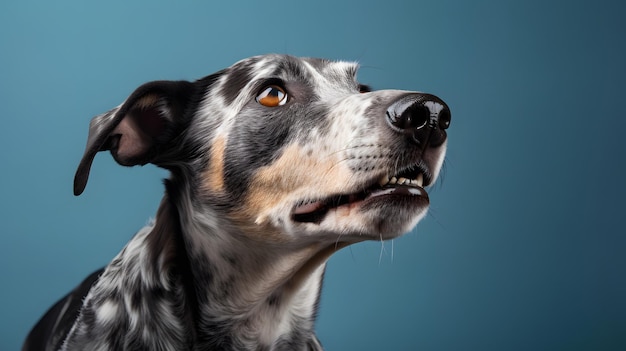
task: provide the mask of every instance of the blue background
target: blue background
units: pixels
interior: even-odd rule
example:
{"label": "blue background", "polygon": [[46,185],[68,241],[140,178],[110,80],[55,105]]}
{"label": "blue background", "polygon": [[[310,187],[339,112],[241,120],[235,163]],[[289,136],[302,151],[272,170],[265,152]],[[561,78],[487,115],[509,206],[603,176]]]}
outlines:
{"label": "blue background", "polygon": [[626,350],[626,179],[624,173],[626,162],[626,4],[622,1],[316,1],[209,2],[103,1],[97,3],[53,1],[3,1],[0,5],[0,350],[18,350],[26,332],[47,308],[91,271],[107,263],[154,212],[162,194],[161,178],[167,175],[156,167],[121,168],[106,153],[97,157],[85,195],[75,198],[72,194],[73,173],[82,154],[90,118],[120,103],[138,84],[155,79],[196,79],[252,55],[272,52],[360,61],[360,79],[376,88],[396,88],[427,91],[445,98],[453,114],[444,180],[431,191],[432,206],[429,216],[411,233],[392,242],[359,244],[344,250],[330,259],[317,329],[322,343],[330,350]]}

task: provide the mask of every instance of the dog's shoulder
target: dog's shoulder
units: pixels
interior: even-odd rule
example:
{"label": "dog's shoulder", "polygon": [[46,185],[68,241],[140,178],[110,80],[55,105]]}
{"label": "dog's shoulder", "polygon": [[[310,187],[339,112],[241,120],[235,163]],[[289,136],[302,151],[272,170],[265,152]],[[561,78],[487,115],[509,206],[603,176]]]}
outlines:
{"label": "dog's shoulder", "polygon": [[110,350],[131,349],[165,349],[169,350],[186,349],[193,338],[194,331],[191,323],[193,307],[188,296],[191,289],[184,271],[188,270],[182,253],[182,243],[175,242],[178,236],[164,218],[157,216],[161,221],[157,219],[139,231],[110,263],[82,301],[82,307],[63,345],[63,350],[86,349]]}
{"label": "dog's shoulder", "polygon": [[73,290],[53,305],[37,323],[33,329],[29,333],[23,346],[22,351],[38,350],[58,350],[75,321],[79,313],[85,297],[93,285],[98,279],[104,270],[104,267],[92,273],[86,278]]}

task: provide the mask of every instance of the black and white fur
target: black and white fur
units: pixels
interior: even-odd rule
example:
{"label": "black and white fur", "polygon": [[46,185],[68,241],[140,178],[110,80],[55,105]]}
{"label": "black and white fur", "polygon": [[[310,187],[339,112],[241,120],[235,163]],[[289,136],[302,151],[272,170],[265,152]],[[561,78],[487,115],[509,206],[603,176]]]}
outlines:
{"label": "black and white fur", "polygon": [[[357,64],[281,55],[266,55],[246,59],[198,81],[156,81],[141,86],[119,106],[92,119],[86,150],[75,177],[75,195],[83,193],[95,153],[108,149],[118,163],[128,166],[152,163],[172,172],[165,184],[166,191],[153,223],[140,230],[107,267],[93,274],[48,311],[29,334],[22,350],[322,350],[313,330],[326,261],[336,250],[360,241],[392,239],[410,230],[425,214],[430,200],[424,188],[435,180],[443,162],[450,115],[447,105],[433,95],[395,90],[372,91],[356,81]],[[281,103],[268,107],[261,102],[269,90]]]}

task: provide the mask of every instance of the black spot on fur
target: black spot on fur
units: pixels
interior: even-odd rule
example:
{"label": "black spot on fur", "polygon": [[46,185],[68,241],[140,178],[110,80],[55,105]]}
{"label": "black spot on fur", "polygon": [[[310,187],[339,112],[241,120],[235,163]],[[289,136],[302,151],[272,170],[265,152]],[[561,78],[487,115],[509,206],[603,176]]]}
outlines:
{"label": "black spot on fur", "polygon": [[268,305],[273,307],[274,306],[278,306],[280,302],[280,297],[275,294],[273,294],[268,298],[267,303]]}
{"label": "black spot on fur", "polygon": [[134,310],[140,310],[142,306],[142,299],[143,291],[140,289],[134,288],[136,289],[133,289],[130,296],[131,308]]}
{"label": "black spot on fur", "polygon": [[232,266],[230,267],[235,267],[238,265],[238,261],[236,257],[232,254],[224,254],[222,258]]}
{"label": "black spot on fur", "polygon": [[[207,257],[203,255],[194,255],[190,258],[196,263],[193,269],[194,274],[193,277],[195,284],[189,286],[193,288],[193,294],[194,300],[196,300],[198,305],[205,305],[209,303],[209,297],[207,293],[209,287],[214,285],[215,283],[212,266]],[[198,313],[197,308],[194,312]]]}
{"label": "black spot on fur", "polygon": [[241,91],[246,85],[250,83],[253,77],[253,67],[259,60],[252,58],[234,66],[230,69],[229,69],[225,83],[222,85],[220,93],[224,98],[227,104],[232,104],[234,100],[238,97]]}
{"label": "black spot on fur", "polygon": [[228,276],[222,281],[218,284],[218,288],[215,292],[218,296],[222,297],[226,297],[231,295],[233,292],[233,287],[235,286],[236,278],[235,276]]}
{"label": "black spot on fur", "polygon": [[241,342],[233,339],[232,334],[233,326],[229,323],[210,321],[205,321],[200,327],[206,332],[198,336],[195,349],[198,350],[243,350],[245,349]]}

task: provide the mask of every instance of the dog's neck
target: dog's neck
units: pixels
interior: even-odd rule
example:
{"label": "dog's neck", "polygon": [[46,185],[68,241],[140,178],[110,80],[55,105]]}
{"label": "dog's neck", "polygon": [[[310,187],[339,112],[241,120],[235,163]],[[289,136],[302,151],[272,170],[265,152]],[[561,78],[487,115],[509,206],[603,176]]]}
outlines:
{"label": "dog's neck", "polygon": [[[188,287],[187,297],[195,300],[186,303],[193,309],[192,314],[195,321],[195,342],[208,348],[227,345],[236,349],[302,349],[317,349],[318,345],[314,333],[314,324],[326,260],[338,247],[323,247],[317,244],[300,247],[280,246],[264,243],[237,232],[235,226],[217,217],[215,212],[187,199],[183,196],[163,200],[158,212],[154,228],[149,235],[153,241],[171,240],[172,247],[179,246],[175,253],[163,252],[164,257],[177,257],[177,264],[191,272],[184,284]],[[175,242],[171,233],[175,233],[181,238]],[[189,211],[189,206],[198,206]],[[167,272],[166,264],[163,268]]]}

